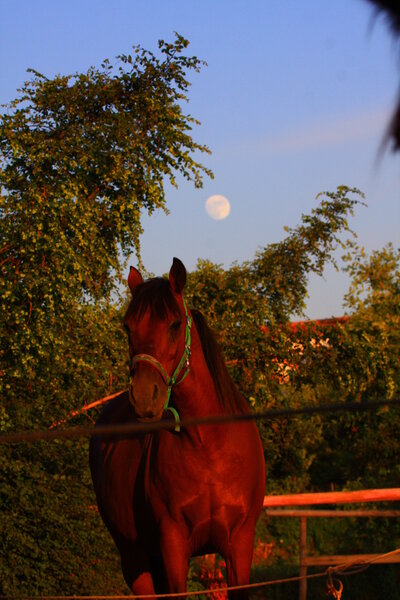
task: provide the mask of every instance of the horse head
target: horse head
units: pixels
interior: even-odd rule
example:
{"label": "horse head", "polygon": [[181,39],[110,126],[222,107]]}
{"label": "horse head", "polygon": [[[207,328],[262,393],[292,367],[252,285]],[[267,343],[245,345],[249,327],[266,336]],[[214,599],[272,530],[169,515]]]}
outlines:
{"label": "horse head", "polygon": [[191,320],[181,293],[186,283],[186,269],[179,259],[174,258],[169,274],[169,279],[159,278],[144,281],[138,270],[131,266],[128,283],[132,296],[130,304],[124,318],[124,325],[128,335],[132,377],[129,393],[129,397],[137,419],[143,421],[160,420],[165,409],[171,410],[179,423],[179,417],[175,409],[168,406],[172,387],[179,384],[189,372],[190,342],[190,332]]}

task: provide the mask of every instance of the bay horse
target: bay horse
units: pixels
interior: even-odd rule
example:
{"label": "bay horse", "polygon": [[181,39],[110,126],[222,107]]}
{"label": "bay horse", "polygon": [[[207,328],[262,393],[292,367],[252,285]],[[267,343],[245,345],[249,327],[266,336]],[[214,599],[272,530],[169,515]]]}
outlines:
{"label": "bay horse", "polygon": [[[249,581],[253,550],[255,525],[262,508],[265,489],[265,466],[263,450],[258,431],[253,421],[221,425],[196,425],[180,429],[180,419],[214,415],[249,414],[249,408],[230,377],[214,335],[200,312],[187,309],[182,293],[186,280],[186,269],[180,260],[174,258],[168,278],[155,278],[145,282],[137,270],[131,267],[128,282],[132,297],[124,319],[124,325],[128,335],[132,378],[129,390],[112,400],[100,415],[97,425],[108,425],[132,422],[153,422],[171,415],[176,421],[175,431],[163,430],[152,433],[130,434],[123,437],[93,436],[90,445],[90,467],[100,513],[119,551],[124,579],[134,594],[145,594],[155,597],[159,594],[185,592],[190,557],[217,552],[225,559],[228,586],[246,585]],[[247,598],[247,592],[235,590],[228,598]]]}

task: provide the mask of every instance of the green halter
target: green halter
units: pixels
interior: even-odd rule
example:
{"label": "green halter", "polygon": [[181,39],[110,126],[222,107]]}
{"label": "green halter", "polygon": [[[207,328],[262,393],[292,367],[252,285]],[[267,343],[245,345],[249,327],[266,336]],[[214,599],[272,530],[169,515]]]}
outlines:
{"label": "green halter", "polygon": [[[191,333],[192,317],[189,316],[184,298],[183,303],[186,317],[185,340],[185,348],[182,356],[175,370],[171,376],[169,376],[166,370],[160,362],[150,355],[144,354],[138,354],[133,357],[131,363],[131,369],[138,362],[148,362],[161,374],[167,386],[167,398],[163,409],[172,412],[175,420],[175,431],[180,432],[180,418],[177,410],[169,405],[172,387],[181,383],[189,373],[190,369],[189,358],[190,360],[191,346]],[[185,366],[187,368],[178,381],[178,377],[184,368]]]}

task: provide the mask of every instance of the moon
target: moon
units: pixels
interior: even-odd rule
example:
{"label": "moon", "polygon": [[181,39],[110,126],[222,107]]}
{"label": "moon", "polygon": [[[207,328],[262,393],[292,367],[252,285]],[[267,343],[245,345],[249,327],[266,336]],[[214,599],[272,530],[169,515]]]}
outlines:
{"label": "moon", "polygon": [[229,201],[225,196],[217,194],[218,195],[213,195],[208,198],[205,205],[205,209],[209,216],[215,220],[222,220],[226,218],[230,213],[230,205]]}

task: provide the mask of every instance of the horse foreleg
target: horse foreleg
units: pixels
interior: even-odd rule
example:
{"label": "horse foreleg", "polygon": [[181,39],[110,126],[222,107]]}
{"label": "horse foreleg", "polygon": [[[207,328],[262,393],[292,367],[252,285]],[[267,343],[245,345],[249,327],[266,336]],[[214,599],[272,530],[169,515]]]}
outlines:
{"label": "horse foreleg", "polygon": [[182,534],[179,528],[174,524],[169,523],[161,528],[161,537],[160,541],[161,551],[165,571],[165,575],[169,593],[176,593],[185,592],[187,588],[187,578],[189,566],[189,558],[186,538]]}
{"label": "horse foreleg", "polygon": [[[254,538],[254,531],[245,530],[237,533],[226,551],[224,556],[226,564],[227,580],[228,587],[235,586],[247,586],[250,580],[250,575],[253,552]],[[248,596],[248,590],[238,590],[228,592],[228,596],[230,600],[247,600]]]}

